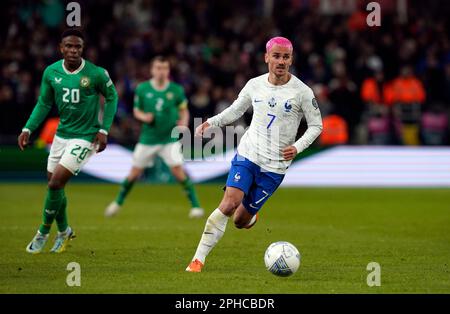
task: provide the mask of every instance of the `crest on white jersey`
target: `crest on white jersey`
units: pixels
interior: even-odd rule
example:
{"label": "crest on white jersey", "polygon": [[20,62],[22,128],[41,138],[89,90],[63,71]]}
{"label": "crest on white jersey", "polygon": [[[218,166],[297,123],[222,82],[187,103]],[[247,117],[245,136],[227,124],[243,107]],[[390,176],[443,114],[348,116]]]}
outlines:
{"label": "crest on white jersey", "polygon": [[286,101],[284,105],[284,108],[285,112],[289,112],[291,111],[293,106],[292,105],[291,99],[290,99]]}
{"label": "crest on white jersey", "polygon": [[269,101],[268,103],[271,108],[275,107],[276,105],[276,101],[274,97],[272,97]]}

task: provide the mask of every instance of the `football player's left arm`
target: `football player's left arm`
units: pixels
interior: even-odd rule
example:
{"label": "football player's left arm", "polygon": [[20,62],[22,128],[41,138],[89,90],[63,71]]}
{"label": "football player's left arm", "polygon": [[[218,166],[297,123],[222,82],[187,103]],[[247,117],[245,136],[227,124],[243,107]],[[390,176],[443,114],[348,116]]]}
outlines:
{"label": "football player's left arm", "polygon": [[184,100],[178,107],[179,118],[177,122],[177,125],[187,127],[189,123],[190,116],[187,104],[187,100]]}
{"label": "football player's left arm", "polygon": [[323,127],[322,123],[322,119],[319,107],[311,89],[302,97],[301,108],[304,114],[308,127],[305,133],[291,146],[286,147],[283,151],[283,157],[287,160],[291,160],[295,158],[297,154],[302,152],[313,143],[316,138],[321,134]]}
{"label": "football player's left arm", "polygon": [[116,89],[106,70],[101,69],[99,85],[98,90],[105,98],[105,105],[104,109],[103,122],[101,127],[94,140],[94,144],[98,144],[97,152],[101,152],[106,148],[107,142],[107,136],[110,128],[112,124],[117,110],[118,96]]}

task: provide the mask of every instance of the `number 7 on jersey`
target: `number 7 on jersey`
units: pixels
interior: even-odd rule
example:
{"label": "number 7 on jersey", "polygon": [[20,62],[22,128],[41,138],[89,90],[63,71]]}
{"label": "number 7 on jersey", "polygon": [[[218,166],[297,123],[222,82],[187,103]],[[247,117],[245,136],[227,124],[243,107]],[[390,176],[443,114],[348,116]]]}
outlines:
{"label": "number 7 on jersey", "polygon": [[276,117],[275,115],[269,113],[267,114],[271,119],[268,125],[267,124],[267,129],[269,129]]}

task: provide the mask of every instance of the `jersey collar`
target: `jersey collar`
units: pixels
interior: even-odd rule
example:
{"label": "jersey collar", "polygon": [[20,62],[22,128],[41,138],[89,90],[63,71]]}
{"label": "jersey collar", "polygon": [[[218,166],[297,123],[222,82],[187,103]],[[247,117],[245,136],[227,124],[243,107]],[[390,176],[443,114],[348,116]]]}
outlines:
{"label": "jersey collar", "polygon": [[69,75],[72,75],[77,74],[84,68],[85,64],[85,61],[82,57],[82,61],[80,66],[79,67],[79,68],[72,72],[67,69],[64,64],[64,58],[62,62],[62,67],[65,73]]}
{"label": "jersey collar", "polygon": [[155,85],[152,79],[150,79],[149,82],[150,86],[154,89],[159,92],[164,92],[169,87],[170,83],[170,81],[167,82],[163,87],[164,88],[156,88],[156,83]]}
{"label": "jersey collar", "polygon": [[269,73],[266,73],[265,81],[267,86],[274,88],[281,88],[289,86],[292,83],[294,75],[291,73],[290,79],[284,84],[280,85],[275,85],[269,82]]}

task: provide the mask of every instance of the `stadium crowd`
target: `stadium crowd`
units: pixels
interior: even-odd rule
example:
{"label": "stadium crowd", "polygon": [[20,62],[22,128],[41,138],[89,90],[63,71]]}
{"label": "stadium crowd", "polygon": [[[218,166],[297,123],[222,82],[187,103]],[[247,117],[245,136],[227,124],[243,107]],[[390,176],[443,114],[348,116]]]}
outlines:
{"label": "stadium crowd", "polygon": [[[365,1],[348,1],[350,10],[331,10],[315,0],[277,0],[269,7],[270,1],[208,1],[204,0],[166,1],[139,0],[135,1],[101,1],[78,1],[82,8],[82,24],[86,39],[85,58],[108,69],[119,93],[119,108],[111,134],[112,139],[123,144],[134,144],[138,135],[138,125],[132,117],[133,91],[137,83],[149,78],[149,62],[154,55],[165,55],[171,60],[173,80],[182,84],[189,99],[192,127],[194,117],[209,117],[229,106],[248,79],[268,71],[263,56],[266,41],[272,36],[281,35],[290,38],[294,45],[294,63],[291,71],[313,88],[324,118],[324,132],[320,140],[321,145],[350,144],[449,145],[448,121],[450,110],[450,49],[447,1],[423,2],[409,1],[407,21],[402,21],[394,6],[382,2],[382,23],[380,27],[369,27],[366,22]],[[65,29],[65,2],[57,0],[8,2],[2,10],[0,60],[0,143],[13,142],[36,102],[42,73],[45,67],[60,58],[58,44],[61,32]],[[245,125],[249,123],[251,114],[236,123]]]}

